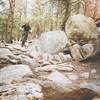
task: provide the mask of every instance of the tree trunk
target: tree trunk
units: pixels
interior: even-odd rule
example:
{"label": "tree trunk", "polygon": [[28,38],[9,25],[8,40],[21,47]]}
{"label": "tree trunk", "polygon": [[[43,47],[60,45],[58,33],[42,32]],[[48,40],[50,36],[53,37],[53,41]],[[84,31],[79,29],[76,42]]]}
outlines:
{"label": "tree trunk", "polygon": [[6,42],[11,43],[12,41],[12,36],[13,22],[13,18],[14,12],[15,0],[9,0],[10,7],[9,8],[8,17],[7,30],[7,37]]}
{"label": "tree trunk", "polygon": [[25,0],[24,4],[25,2],[24,7],[24,14],[25,22],[27,22],[27,0]]}
{"label": "tree trunk", "polygon": [[66,5],[64,18],[62,23],[62,27],[61,27],[64,32],[65,30],[65,26],[68,19],[70,15],[70,2],[68,1]]}

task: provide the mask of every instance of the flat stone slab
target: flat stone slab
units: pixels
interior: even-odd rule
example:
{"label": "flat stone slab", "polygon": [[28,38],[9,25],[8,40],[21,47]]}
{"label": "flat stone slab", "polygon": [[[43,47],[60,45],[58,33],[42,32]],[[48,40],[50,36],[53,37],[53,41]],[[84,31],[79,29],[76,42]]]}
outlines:
{"label": "flat stone slab", "polygon": [[18,65],[11,65],[1,69],[0,72],[0,80],[4,82],[12,82],[10,81],[15,80],[23,78],[23,76],[29,75],[33,75],[33,74],[30,68],[28,67],[30,66],[24,65],[20,65],[22,64]]}
{"label": "flat stone slab", "polygon": [[80,84],[80,88],[87,88],[92,90],[100,94],[100,84],[95,83],[97,84],[93,83],[84,82]]}
{"label": "flat stone slab", "polygon": [[0,48],[0,56],[13,55],[11,51],[9,49],[5,48]]}
{"label": "flat stone slab", "polygon": [[71,84],[72,82],[66,77],[61,73],[57,71],[55,71],[51,73],[47,78],[52,81],[56,83],[64,85]]}

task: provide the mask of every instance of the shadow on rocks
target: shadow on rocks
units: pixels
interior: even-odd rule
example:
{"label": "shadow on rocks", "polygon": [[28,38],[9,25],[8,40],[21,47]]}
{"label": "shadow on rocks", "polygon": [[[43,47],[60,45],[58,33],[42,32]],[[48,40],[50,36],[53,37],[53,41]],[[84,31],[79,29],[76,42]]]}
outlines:
{"label": "shadow on rocks", "polygon": [[66,93],[60,92],[59,92],[55,90],[50,87],[45,87],[47,88],[43,88],[44,98],[44,100],[91,100],[95,97],[100,97],[100,95],[95,92],[92,90],[86,88],[82,88],[77,90],[72,90],[74,91]]}

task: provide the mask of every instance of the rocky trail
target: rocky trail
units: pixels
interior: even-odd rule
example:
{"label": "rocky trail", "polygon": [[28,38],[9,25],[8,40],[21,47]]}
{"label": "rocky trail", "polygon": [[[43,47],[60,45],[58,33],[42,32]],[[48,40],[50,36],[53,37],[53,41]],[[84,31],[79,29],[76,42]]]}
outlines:
{"label": "rocky trail", "polygon": [[[43,54],[39,56],[35,55],[37,56],[36,58],[31,56],[28,52],[28,48],[23,47],[23,48],[20,47],[20,43],[16,45],[14,44],[6,44],[6,46],[2,46],[0,49],[0,76],[0,100],[99,100],[100,98],[98,99],[93,99],[91,98],[98,97],[99,97],[100,89],[100,67],[99,69],[100,63],[100,56],[98,53],[95,57],[90,58],[87,60],[82,62],[74,61],[69,54],[62,54],[64,53],[56,54]],[[88,99],[82,99],[84,98],[90,98]],[[88,97],[91,96],[93,97]]]}
{"label": "rocky trail", "polygon": [[[73,17],[71,17],[71,21],[67,27],[72,31],[65,30],[71,33],[67,35],[72,38],[73,35],[73,39],[69,39],[66,34],[62,31],[53,31],[42,34],[40,38],[32,40],[33,41],[28,41],[25,43],[26,47],[21,47],[21,42],[19,41],[15,41],[11,44],[4,43],[0,42],[0,100],[100,100],[100,52],[94,53],[95,49],[94,44],[95,44],[94,39],[97,39],[96,34],[96,28],[95,24],[91,18],[86,17],[82,15],[76,15]],[[79,40],[79,35],[84,40],[79,43],[78,38]],[[73,22],[78,22],[75,26],[72,26],[76,24]],[[87,40],[88,42],[83,43]],[[76,30],[76,26],[78,29]],[[72,24],[71,26],[69,25]]]}

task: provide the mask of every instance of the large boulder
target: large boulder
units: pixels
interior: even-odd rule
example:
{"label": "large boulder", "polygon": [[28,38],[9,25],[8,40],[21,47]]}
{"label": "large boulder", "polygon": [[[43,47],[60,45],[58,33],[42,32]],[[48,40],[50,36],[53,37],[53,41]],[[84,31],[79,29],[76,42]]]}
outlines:
{"label": "large boulder", "polygon": [[36,40],[33,40],[31,44],[28,46],[27,51],[28,54],[33,57],[36,58],[40,55],[40,50],[38,44],[38,39],[34,39]]}
{"label": "large boulder", "polygon": [[95,23],[93,19],[89,17],[84,16],[84,15],[79,14],[77,15],[71,16],[66,24],[66,33],[68,36],[70,38],[76,41],[81,41],[87,43],[91,41],[93,44],[95,39],[96,40],[98,35],[97,32],[96,24]]}
{"label": "large boulder", "polygon": [[40,47],[41,52],[46,53],[55,53],[61,51],[64,47],[65,49],[65,47],[68,43],[68,39],[66,35],[63,31],[51,31],[49,32],[43,33],[39,39],[38,43],[39,45],[39,49]]}

